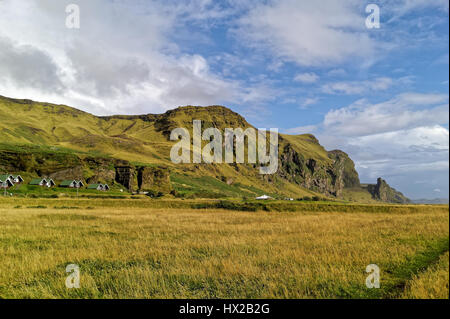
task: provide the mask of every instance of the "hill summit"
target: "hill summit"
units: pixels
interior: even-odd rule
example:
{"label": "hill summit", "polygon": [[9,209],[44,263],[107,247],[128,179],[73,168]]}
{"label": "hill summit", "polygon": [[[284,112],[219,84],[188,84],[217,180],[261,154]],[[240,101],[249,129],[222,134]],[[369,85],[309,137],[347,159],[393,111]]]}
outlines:
{"label": "hill summit", "polygon": [[[346,198],[347,190],[370,193],[373,200],[391,201],[389,196],[379,196],[367,188],[362,188],[353,162],[346,153],[336,150],[328,152],[320,144],[312,134],[296,135],[279,134],[279,168],[276,174],[263,176],[258,173],[257,165],[251,164],[173,164],[170,159],[170,150],[175,142],[168,139],[173,128],[183,127],[192,131],[192,120],[201,120],[205,127],[213,127],[223,131],[227,128],[254,128],[242,116],[223,106],[185,106],[159,114],[133,115],[120,115],[99,117],[68,106],[9,98],[0,96],[0,173],[19,173],[25,176],[47,176],[54,179],[81,179],[87,182],[117,183],[132,191],[149,191],[183,197],[252,197],[266,194],[280,198],[284,196],[300,198],[305,197],[323,196],[333,198]],[[396,196],[395,202],[407,200]]]}

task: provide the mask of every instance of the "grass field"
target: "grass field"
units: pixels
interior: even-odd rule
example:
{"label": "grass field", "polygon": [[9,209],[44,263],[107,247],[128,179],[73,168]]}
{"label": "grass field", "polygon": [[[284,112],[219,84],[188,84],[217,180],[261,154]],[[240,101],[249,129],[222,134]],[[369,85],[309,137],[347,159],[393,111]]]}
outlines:
{"label": "grass field", "polygon": [[[269,210],[239,212],[240,205],[230,206],[234,210],[219,209],[216,201],[163,201],[144,199],[115,200],[111,199],[92,200],[84,199],[9,199],[0,198],[0,298],[449,298],[448,262],[449,240],[449,206],[427,206],[353,205],[337,203],[284,203],[286,212],[277,211],[268,202]],[[65,288],[66,266],[73,263],[79,265],[81,276],[80,289]],[[368,289],[364,283],[368,274],[364,271],[370,263],[380,267],[380,289]]]}

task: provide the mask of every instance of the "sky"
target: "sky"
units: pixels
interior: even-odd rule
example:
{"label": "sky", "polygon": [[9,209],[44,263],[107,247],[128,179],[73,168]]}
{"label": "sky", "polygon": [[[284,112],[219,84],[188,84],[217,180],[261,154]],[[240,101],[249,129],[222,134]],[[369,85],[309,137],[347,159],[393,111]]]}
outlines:
{"label": "sky", "polygon": [[[196,0],[186,1],[164,0],[73,0],[69,1],[37,0],[24,1],[0,0],[0,95],[69,105],[97,115],[159,113],[184,105],[224,105],[241,114],[252,124],[260,128],[278,128],[281,133],[297,134],[313,133],[328,150],[342,149],[354,160],[362,182],[374,183],[379,176],[411,198],[449,198],[449,0],[398,0],[394,1],[330,0],[313,1],[305,0]],[[380,8],[380,28],[366,28],[366,5],[374,3]],[[80,10],[80,28],[68,28],[65,21],[73,16],[65,11],[69,4],[77,4]]]}

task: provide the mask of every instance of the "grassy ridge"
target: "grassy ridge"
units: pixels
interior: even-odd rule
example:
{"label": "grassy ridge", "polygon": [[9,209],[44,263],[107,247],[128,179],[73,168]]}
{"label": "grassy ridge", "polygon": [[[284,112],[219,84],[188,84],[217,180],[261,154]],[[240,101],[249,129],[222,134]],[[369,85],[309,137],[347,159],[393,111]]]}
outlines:
{"label": "grassy ridge", "polygon": [[370,204],[360,204],[340,202],[327,202],[321,201],[317,202],[299,201],[247,201],[239,200],[185,199],[150,199],[145,196],[129,196],[125,198],[115,199],[104,196],[97,198],[94,203],[89,197],[71,198],[12,198],[0,196],[0,208],[10,209],[15,207],[22,208],[39,205],[51,208],[55,206],[77,207],[82,208],[91,207],[108,208],[112,207],[121,208],[160,208],[195,209],[199,210],[212,209],[216,210],[221,209],[231,211],[240,211],[295,212],[329,212],[352,213],[356,212],[373,213],[387,213],[406,214],[419,213],[425,211],[432,213],[439,213],[448,212],[448,205],[403,205],[381,204],[374,205]]}
{"label": "grassy ridge", "polygon": [[[189,184],[185,183],[174,183],[180,193],[190,197],[200,194],[208,198],[253,196],[262,189],[265,193],[296,197],[318,195],[313,192],[281,178],[271,182],[264,181],[256,168],[251,165],[183,165],[177,166],[170,161],[170,150],[175,142],[169,140],[168,135],[173,128],[184,127],[191,131],[193,118],[202,120],[203,128],[215,127],[224,132],[225,128],[250,128],[250,124],[238,114],[222,106],[200,107],[189,106],[155,115],[99,117],[67,106],[23,100],[13,99],[0,96],[0,116],[3,120],[0,124],[0,172],[2,168],[2,151],[14,151],[19,153],[36,154],[43,159],[47,153],[60,156],[51,167],[45,168],[45,175],[67,168],[57,165],[68,161],[74,162],[70,167],[75,167],[79,165],[74,157],[96,156],[120,159],[145,166],[154,165],[163,165],[169,167],[176,176],[186,176],[193,181]],[[326,150],[310,135],[293,136],[281,135],[280,150],[288,143],[306,158],[314,158],[321,163],[330,163]],[[30,165],[28,157],[24,162],[23,169],[6,173],[38,172],[44,164]],[[226,183],[218,182],[224,176],[239,186],[228,189]],[[216,179],[214,183],[205,178]]]}
{"label": "grassy ridge", "polygon": [[[132,207],[125,209],[109,204],[125,203],[150,204],[157,201],[126,200],[122,201],[107,200],[91,202],[93,207],[70,207],[71,201],[55,200],[25,201],[21,203],[34,208],[13,209],[10,202],[0,201],[0,298],[301,298],[395,298],[403,293],[414,294],[424,289],[432,295],[435,290],[448,295],[448,288],[442,280],[432,283],[420,284],[417,278],[424,278],[434,271],[433,265],[443,251],[448,250],[449,224],[448,210],[432,206],[417,206],[414,211],[394,210],[387,213],[374,212],[369,214],[355,210],[351,213],[322,211],[273,213],[269,212],[244,212],[219,209],[204,209],[200,210]],[[365,287],[365,267],[373,262],[381,268],[381,289],[369,290]],[[65,267],[71,263],[79,264],[81,271],[81,288],[68,290],[64,285],[66,276]],[[449,265],[435,264],[447,270]]]}

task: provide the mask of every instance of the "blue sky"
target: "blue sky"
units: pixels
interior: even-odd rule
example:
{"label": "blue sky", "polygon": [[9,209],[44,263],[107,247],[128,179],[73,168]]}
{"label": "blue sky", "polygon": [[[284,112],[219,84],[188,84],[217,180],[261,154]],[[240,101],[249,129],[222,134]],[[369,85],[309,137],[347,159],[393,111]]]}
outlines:
{"label": "blue sky", "polygon": [[[373,182],[380,176],[412,198],[448,197],[449,143],[448,116],[449,0],[347,1],[326,0],[320,1],[286,0],[260,1],[251,0],[133,1],[106,0],[80,1],[24,1],[0,0],[0,95],[67,104],[98,115],[157,113],[182,105],[225,105],[242,114],[257,127],[273,127],[290,134],[313,133],[327,149],[343,149],[354,159],[363,182]],[[367,14],[364,9],[369,2],[380,6],[381,28],[369,30],[365,24]],[[80,29],[69,29],[65,27],[66,7],[70,2],[80,6]]]}

